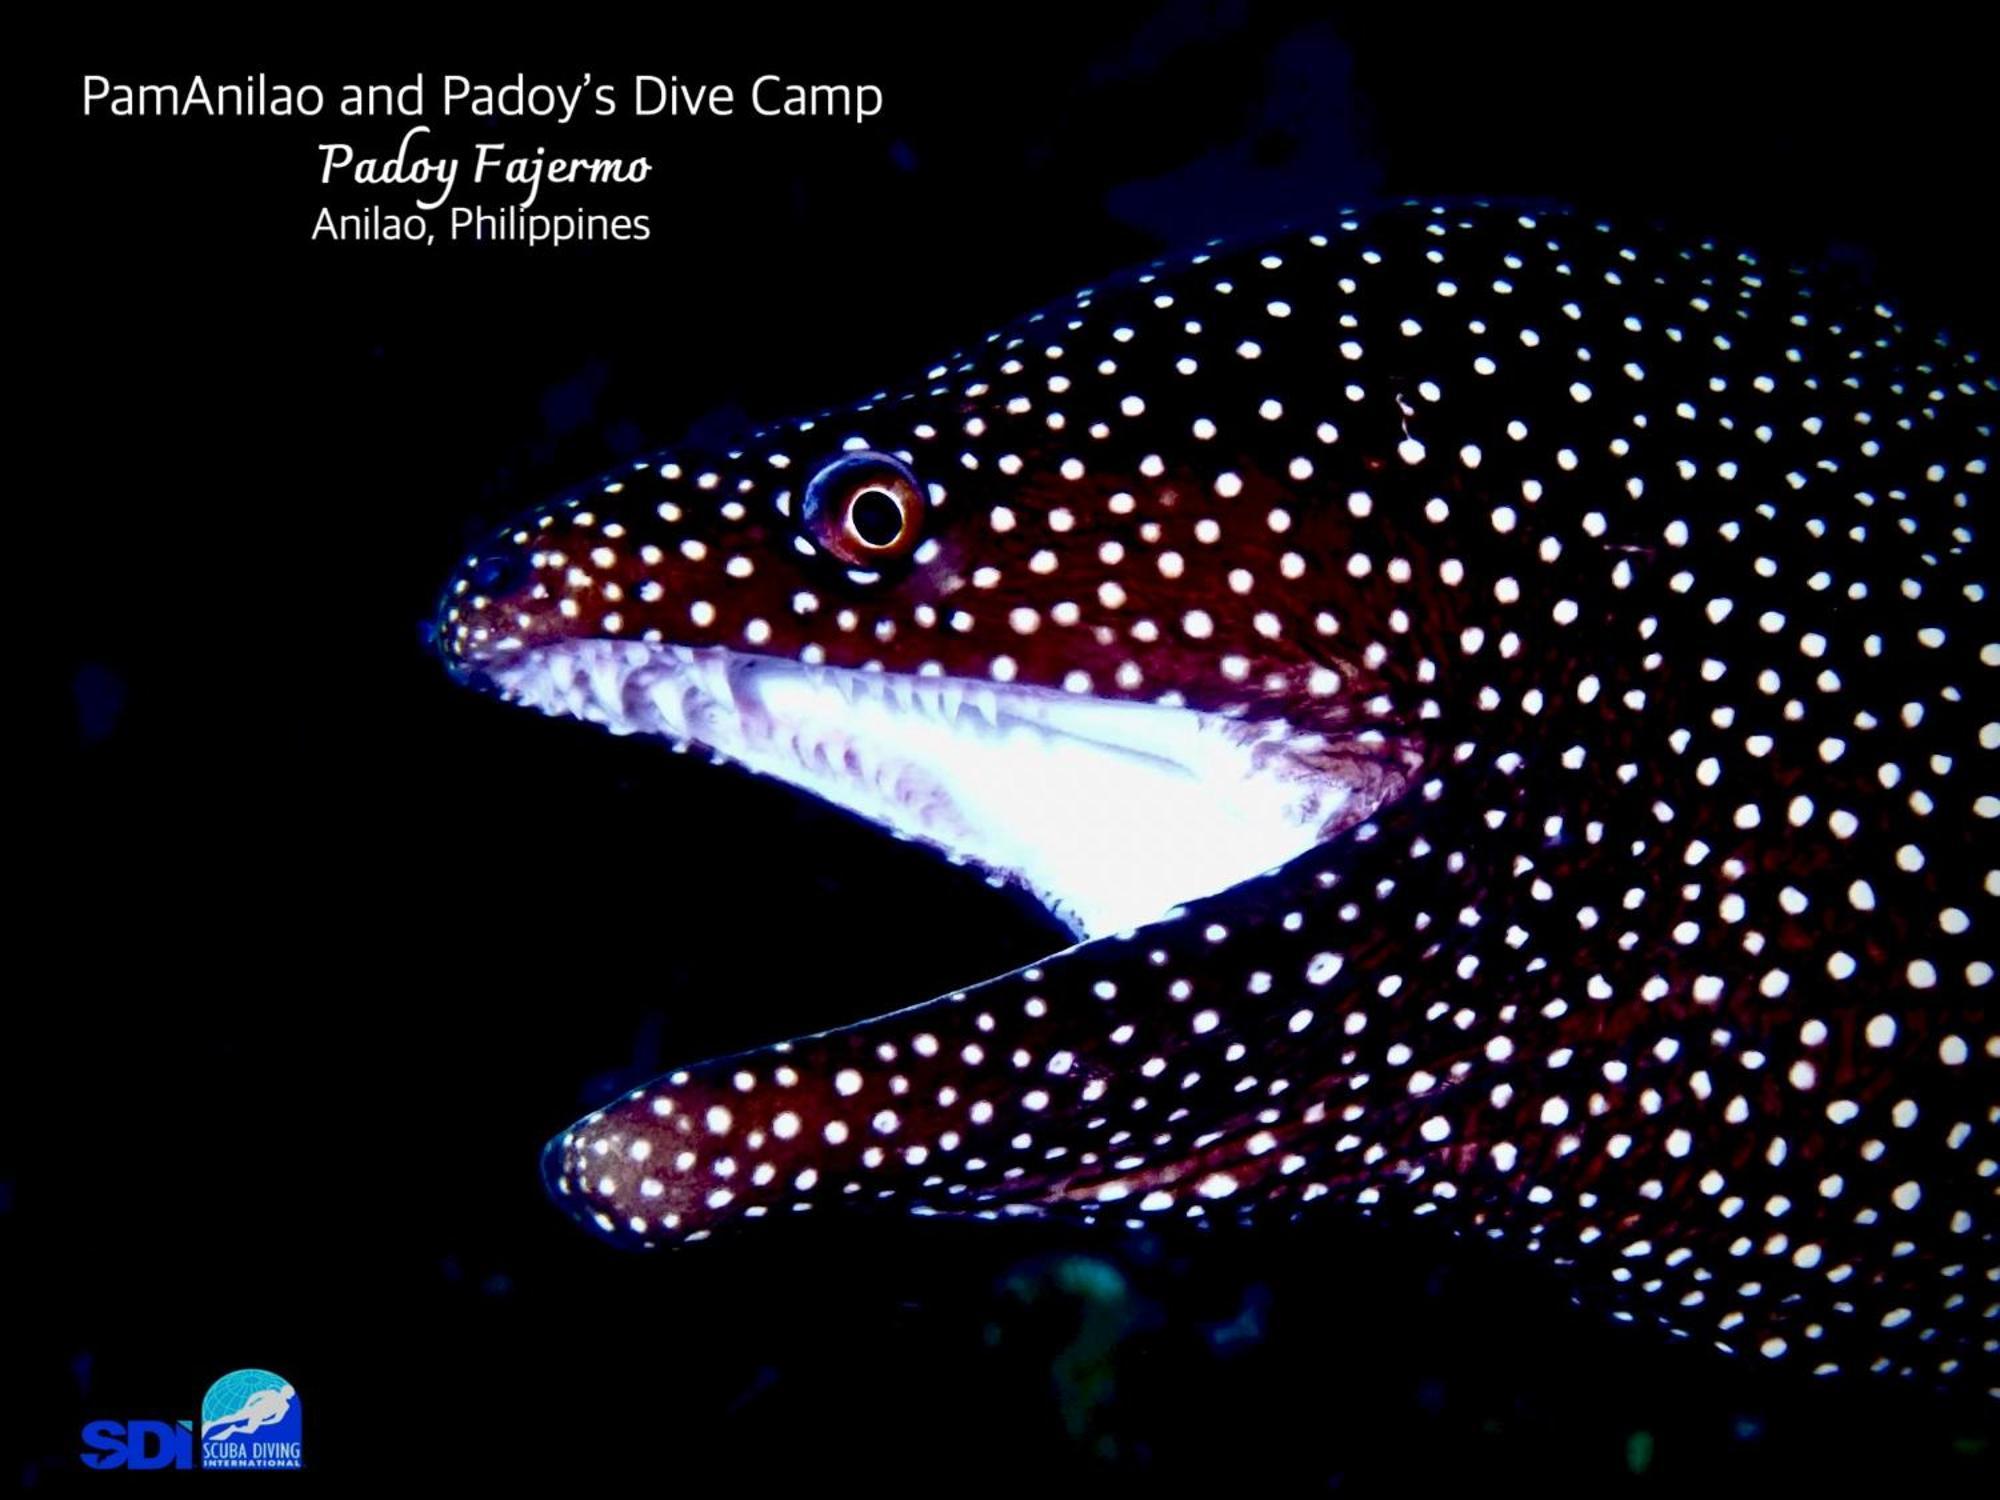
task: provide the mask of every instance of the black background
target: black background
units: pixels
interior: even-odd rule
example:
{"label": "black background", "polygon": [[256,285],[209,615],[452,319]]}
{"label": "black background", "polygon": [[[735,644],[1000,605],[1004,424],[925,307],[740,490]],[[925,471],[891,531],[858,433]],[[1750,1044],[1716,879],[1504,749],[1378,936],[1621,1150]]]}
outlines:
{"label": "black background", "polygon": [[[466,539],[558,487],[680,437],[861,395],[1075,285],[1176,243],[1409,192],[1530,195],[1679,223],[1876,275],[1904,308],[1992,345],[1993,54],[1973,30],[1912,13],[1618,8],[1616,22],[1414,7],[1066,4],[821,17],[738,6],[641,26],[565,9],[533,30],[440,40],[352,18],[267,37],[83,25],[16,66],[10,233],[15,398],[11,654],[34,707],[21,737],[52,766],[18,779],[1,1216],[16,1390],[0,1423],[21,1481],[113,1484],[75,1461],[84,1419],[191,1416],[209,1380],[243,1364],[278,1369],[300,1389],[310,1470],[345,1481],[398,1472],[631,1489],[1226,1483],[1286,1489],[1984,1487],[1992,1412],[1875,1381],[1830,1388],[1597,1325],[1539,1270],[1431,1234],[1328,1216],[1288,1230],[1160,1237],[834,1216],[668,1257],[621,1257],[578,1233],[541,1196],[536,1148],[578,1113],[672,1064],[896,1006],[1032,959],[1062,937],[1031,905],[771,785],[461,694],[425,652],[420,625]],[[402,123],[82,119],[81,74],[160,82],[258,69],[295,81],[402,81],[415,74],[872,80],[888,91],[877,122],[596,122],[441,130],[445,148],[481,138],[654,159],[652,180],[553,200],[652,215],[651,243],[554,250],[309,244],[317,187],[315,140],[391,151]]]}

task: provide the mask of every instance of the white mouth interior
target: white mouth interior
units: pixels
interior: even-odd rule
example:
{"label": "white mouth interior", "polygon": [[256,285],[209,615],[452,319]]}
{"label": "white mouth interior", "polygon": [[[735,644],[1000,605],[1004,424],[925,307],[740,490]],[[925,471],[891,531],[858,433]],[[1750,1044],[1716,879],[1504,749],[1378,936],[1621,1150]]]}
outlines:
{"label": "white mouth interior", "polygon": [[1383,762],[1277,720],[1260,721],[955,678],[837,669],[714,649],[584,639],[522,653],[488,669],[505,696],[548,713],[581,717],[622,733],[652,733],[696,743],[898,831],[1022,881],[1084,938],[1128,930],[1276,866],[1363,817],[1400,789],[1402,776]]}

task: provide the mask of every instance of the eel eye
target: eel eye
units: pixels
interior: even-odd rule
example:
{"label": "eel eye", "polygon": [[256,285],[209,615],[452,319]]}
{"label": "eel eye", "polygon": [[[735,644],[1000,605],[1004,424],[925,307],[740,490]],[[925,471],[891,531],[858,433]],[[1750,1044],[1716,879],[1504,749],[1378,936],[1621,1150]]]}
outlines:
{"label": "eel eye", "polygon": [[871,568],[908,556],[921,538],[927,496],[908,466],[891,456],[873,452],[853,452],[834,460],[819,470],[806,489],[801,516],[814,539],[840,560],[861,568]]}
{"label": "eel eye", "polygon": [[517,549],[507,552],[486,556],[472,569],[469,580],[473,588],[482,594],[503,596],[511,593],[525,583],[532,570],[528,556],[524,551]]}

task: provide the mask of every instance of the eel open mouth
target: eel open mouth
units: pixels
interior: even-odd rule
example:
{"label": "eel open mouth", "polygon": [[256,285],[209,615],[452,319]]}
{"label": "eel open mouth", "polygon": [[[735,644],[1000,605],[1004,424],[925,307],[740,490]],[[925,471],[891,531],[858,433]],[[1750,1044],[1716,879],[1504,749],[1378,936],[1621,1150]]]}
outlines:
{"label": "eel open mouth", "polygon": [[1336,735],[1290,723],[950,677],[834,668],[720,649],[587,639],[522,652],[486,667],[502,696],[545,712],[582,718],[621,733],[648,733],[689,741],[1026,885],[1083,938],[1127,930],[1279,865],[1368,815],[1406,788],[1411,769],[1395,743],[1376,731]]}

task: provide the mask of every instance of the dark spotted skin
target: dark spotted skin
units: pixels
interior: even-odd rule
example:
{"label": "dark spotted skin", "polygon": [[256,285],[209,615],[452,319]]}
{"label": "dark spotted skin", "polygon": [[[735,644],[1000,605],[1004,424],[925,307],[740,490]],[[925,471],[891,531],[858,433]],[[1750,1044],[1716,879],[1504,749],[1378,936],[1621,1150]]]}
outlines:
{"label": "dark spotted skin", "polygon": [[[612,1237],[655,1245],[850,1202],[946,1213],[1064,1212],[1121,1219],[1283,1217],[1315,1199],[1370,1213],[1418,1214],[1546,1256],[1616,1316],[1827,1374],[1876,1369],[1995,1387],[2000,1040],[1991,1010],[2000,640],[1987,594],[1995,383],[1984,361],[1874,305],[1722,245],[1508,208],[1419,205],[1167,260],[1022,321],[910,387],[716,455],[667,455],[527,518],[472,564],[515,581],[447,597],[449,655],[476,682],[516,654],[582,638],[651,641],[1053,687],[1188,706],[1326,730],[1341,755],[1408,781],[1382,808],[1279,871],[971,990],[829,1034],[687,1069],[611,1105],[551,1143],[547,1171],[562,1204]],[[849,439],[903,457],[932,489],[927,551],[869,581],[797,548],[788,495]]]}

